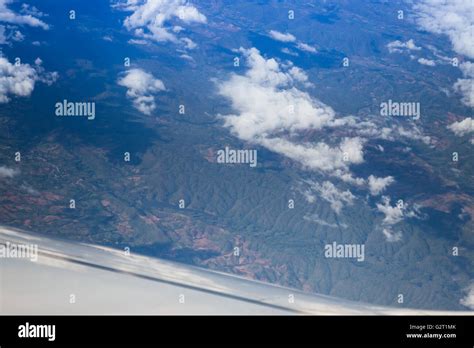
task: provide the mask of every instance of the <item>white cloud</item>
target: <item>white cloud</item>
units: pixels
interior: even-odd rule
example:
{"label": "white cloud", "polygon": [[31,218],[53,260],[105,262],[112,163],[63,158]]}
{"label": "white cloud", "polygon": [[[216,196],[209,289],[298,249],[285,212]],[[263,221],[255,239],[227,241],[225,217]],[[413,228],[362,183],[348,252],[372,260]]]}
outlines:
{"label": "white cloud", "polygon": [[30,7],[27,5],[22,7],[22,12],[25,14],[20,14],[16,13],[8,8],[8,5],[14,1],[12,0],[0,0],[0,22],[21,25],[26,25],[34,27],[39,27],[46,30],[49,29],[49,25],[36,17],[41,17],[44,15],[34,7]]}
{"label": "white cloud", "polygon": [[466,289],[465,290],[466,294],[465,297],[460,300],[460,304],[474,310],[474,284],[472,284]]}
{"label": "white cloud", "polygon": [[425,219],[427,215],[420,213],[420,206],[414,203],[413,206],[409,207],[406,202],[398,201],[395,206],[391,206],[390,201],[390,197],[386,196],[382,196],[381,203],[377,203],[376,207],[378,211],[384,214],[384,218],[382,222],[383,232],[388,242],[393,242],[401,240],[402,233],[393,231],[393,225],[394,225],[400,222],[405,218],[410,218]]}
{"label": "white cloud", "polygon": [[436,66],[436,64],[434,60],[432,60],[424,58],[420,58],[416,61],[419,61],[417,62],[423,65],[432,66]]}
{"label": "white cloud", "polygon": [[[179,21],[184,24],[199,23],[207,23],[207,18],[197,8],[192,5],[186,0],[129,0],[116,2],[113,6],[120,9],[133,12],[131,15],[127,16],[124,21],[124,25],[129,31],[133,31],[134,35],[142,39],[160,42],[164,42],[169,41],[177,43],[180,41],[176,36],[181,30],[174,30],[182,26],[172,25],[169,22]],[[190,44],[185,41],[185,45]]]}
{"label": "white cloud", "polygon": [[399,231],[394,231],[390,228],[384,228],[382,232],[386,238],[387,242],[396,242],[400,241],[402,237],[402,233]]}
{"label": "white cloud", "polygon": [[302,42],[298,42],[296,46],[300,50],[312,53],[316,53],[317,51],[318,50],[314,47]]}
{"label": "white cloud", "polygon": [[23,64],[16,65],[11,63],[4,57],[0,57],[0,103],[5,103],[9,102],[12,96],[29,97],[33,91],[36,82],[39,81],[49,85],[55,82],[58,76],[59,75],[55,72],[50,73],[45,71],[41,65],[42,63],[39,58],[35,61],[35,65]]}
{"label": "white cloud", "polygon": [[281,53],[282,52],[289,55],[298,57],[299,55],[298,53],[291,50],[286,47],[285,47],[281,49]]}
{"label": "white cloud", "polygon": [[181,53],[180,58],[193,62],[194,62],[194,59],[190,56],[186,54],[182,54]]}
{"label": "white cloud", "polygon": [[407,129],[402,126],[396,126],[394,130],[401,136],[412,140],[417,140],[421,141],[427,145],[431,144],[431,139],[429,136],[423,135],[419,128],[415,125],[413,125],[411,129]]}
{"label": "white cloud", "polygon": [[458,79],[456,83],[453,86],[454,90],[462,94],[463,96],[460,100],[466,105],[472,107],[474,107],[474,79]]}
{"label": "white cloud", "polygon": [[10,44],[12,40],[13,41],[20,42],[24,40],[24,35],[18,30],[14,29],[15,27],[0,25],[0,45],[6,44]]}
{"label": "white cloud", "polygon": [[18,171],[14,169],[3,166],[0,166],[0,178],[5,178],[3,177],[11,178],[14,176],[18,174]]}
{"label": "white cloud", "polygon": [[[390,198],[386,196],[382,196],[382,203],[377,203],[376,206],[378,211],[382,212],[385,216],[382,225],[384,226],[382,231],[388,243],[389,242],[396,242],[401,240],[402,234],[400,231],[393,231],[392,226],[403,220],[404,216],[404,208],[397,205],[392,207],[390,204]],[[410,216],[414,216],[414,212],[410,212]]]}
{"label": "white cloud", "polygon": [[305,198],[308,203],[314,203],[316,201],[316,197],[312,192],[311,190],[306,190],[301,193],[303,194]]}
{"label": "white cloud", "polygon": [[377,203],[376,205],[377,209],[385,215],[383,222],[383,224],[388,225],[393,225],[399,222],[403,219],[403,209],[397,205],[396,205],[392,207],[390,204],[390,198],[386,196],[382,196],[382,203]]}
{"label": "white cloud", "polygon": [[249,67],[245,75],[232,74],[228,80],[218,83],[218,90],[219,94],[229,99],[237,113],[224,116],[224,125],[242,140],[259,144],[273,151],[299,162],[309,168],[329,172],[339,169],[346,172],[350,164],[363,162],[363,145],[365,140],[359,137],[349,138],[343,138],[339,144],[335,146],[329,145],[322,141],[315,143],[303,142],[295,140],[302,131],[309,130],[320,130],[324,128],[345,125],[348,120],[342,119],[335,119],[335,113],[332,108],[314,99],[306,92],[299,89],[298,85],[307,85],[307,75],[300,69],[295,67],[291,64],[281,65],[274,58],[265,59],[255,47],[250,49],[240,49]]}
{"label": "white cloud", "polygon": [[7,44],[8,42],[7,40],[6,27],[2,25],[0,25],[0,44]]}
{"label": "white cloud", "polygon": [[453,86],[455,91],[459,92],[463,96],[461,100],[466,106],[474,107],[474,63],[468,62],[464,62],[459,65],[460,70],[463,74],[464,78],[456,80],[458,81]]}
{"label": "white cloud", "polygon": [[197,44],[190,39],[188,38],[182,38],[181,41],[184,42],[186,50],[187,49],[193,49],[197,47]]}
{"label": "white cloud", "polygon": [[413,39],[409,39],[408,41],[404,42],[398,40],[391,42],[387,45],[387,47],[390,53],[399,52],[401,52],[405,50],[421,50],[421,47],[416,46]]}
{"label": "white cloud", "polygon": [[368,182],[370,193],[374,196],[379,194],[385,190],[385,188],[394,182],[394,178],[392,176],[388,176],[384,178],[379,178],[372,175],[370,175],[368,179]]}
{"label": "white cloud", "polygon": [[146,40],[140,39],[131,39],[127,41],[129,42],[128,43],[132,44],[141,45],[147,45],[150,43]]}
{"label": "white cloud", "polygon": [[[231,74],[227,80],[217,82],[218,93],[228,99],[234,112],[223,116],[224,126],[229,128],[234,135],[244,141],[260,145],[297,162],[307,169],[319,171],[352,185],[361,186],[365,185],[373,195],[379,194],[394,181],[394,177],[378,178],[372,175],[369,179],[354,177],[350,170],[350,165],[364,163],[363,149],[367,138],[381,138],[393,141],[397,135],[430,144],[430,138],[423,135],[414,124],[409,130],[399,126],[392,128],[383,127],[371,121],[359,121],[355,116],[337,117],[333,109],[309,95],[303,88],[311,85],[306,73],[289,62],[280,62],[275,59],[263,57],[256,48],[246,49],[240,48],[248,68],[243,75]],[[325,137],[328,132],[319,132],[324,129],[338,127],[338,139]],[[305,140],[309,130],[315,135],[316,141]],[[304,193],[308,201],[314,201],[314,197],[309,193]]]}
{"label": "white cloud", "polygon": [[133,100],[134,107],[144,114],[149,115],[156,107],[155,98],[153,95],[158,92],[165,90],[165,87],[162,81],[154,78],[152,74],[146,72],[141,69],[131,69],[126,72],[124,76],[118,80],[118,84],[127,88],[128,89],[126,95]]}
{"label": "white cloud", "polygon": [[24,40],[24,36],[20,31],[16,30],[15,30],[12,36],[12,39],[15,41],[20,42]]}
{"label": "white cloud", "polygon": [[[278,41],[288,43],[296,43],[295,47],[300,50],[303,51],[311,53],[315,53],[317,52],[316,48],[308,44],[298,41],[297,43],[297,40],[295,36],[289,33],[284,33],[274,30],[270,30],[269,32],[269,36],[275,40]],[[282,50],[283,52],[289,54],[294,55],[296,54],[292,52],[287,48],[286,48]]]}
{"label": "white cloud", "polygon": [[278,31],[272,30],[270,30],[269,34],[272,39],[283,42],[292,42],[296,41],[296,37],[293,35],[289,33],[282,33]]}
{"label": "white cloud", "polygon": [[29,15],[36,17],[44,17],[48,15],[44,13],[39,10],[34,6],[32,6],[28,4],[23,3],[21,6],[20,14]]}
{"label": "white cloud", "polygon": [[36,7],[25,4],[21,5],[20,15],[7,7],[13,0],[0,0],[0,22],[9,24],[5,25],[0,25],[0,45],[5,44],[11,44],[12,40],[18,42],[23,41],[25,37],[22,32],[18,29],[18,25],[26,25],[35,27],[39,27],[48,31],[49,26],[37,17],[43,17],[47,15],[39,11]]}
{"label": "white cloud", "polygon": [[452,123],[452,124],[448,126],[449,129],[454,132],[456,136],[462,136],[466,135],[470,133],[474,133],[474,119],[470,117],[468,117],[461,121]]}
{"label": "white cloud", "polygon": [[474,59],[474,43],[473,39],[474,25],[473,19],[474,17],[474,2],[463,0],[452,0],[448,1],[442,0],[420,0],[419,2],[415,2],[414,7],[418,14],[417,23],[424,29],[430,32],[440,34],[445,34],[450,38],[453,48],[457,53],[462,54]]}
{"label": "white cloud", "polygon": [[342,208],[346,205],[352,205],[355,197],[349,190],[344,191],[337,189],[335,185],[329,181],[325,181],[321,184],[311,181],[306,182],[309,184],[312,190],[318,193],[322,199],[330,203],[331,208],[338,214],[341,212]]}
{"label": "white cloud", "polygon": [[321,219],[315,214],[311,215],[306,215],[302,218],[304,218],[304,220],[312,222],[320,225],[325,226],[332,228],[342,228],[346,229],[348,227],[346,224],[342,223],[337,223],[339,224],[334,223],[330,223],[326,221]]}
{"label": "white cloud", "polygon": [[[474,59],[474,42],[473,38],[474,28],[474,1],[458,0],[452,0],[448,1],[440,0],[423,0],[414,4],[414,8],[417,12],[418,16],[417,23],[424,29],[432,33],[448,35],[454,51],[471,59]],[[458,65],[463,72],[464,78],[457,81],[453,86],[456,91],[461,93],[463,97],[461,101],[467,106],[474,107],[474,69],[471,61]]]}

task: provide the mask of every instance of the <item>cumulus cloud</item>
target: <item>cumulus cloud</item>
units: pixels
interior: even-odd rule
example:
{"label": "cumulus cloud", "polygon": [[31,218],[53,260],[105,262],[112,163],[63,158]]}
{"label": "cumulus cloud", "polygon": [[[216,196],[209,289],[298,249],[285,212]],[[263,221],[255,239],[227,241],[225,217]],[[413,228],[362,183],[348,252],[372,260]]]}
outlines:
{"label": "cumulus cloud", "polygon": [[386,196],[382,196],[381,202],[376,204],[376,207],[378,211],[384,214],[384,218],[382,222],[383,231],[382,231],[388,242],[395,242],[401,240],[402,234],[401,232],[392,230],[394,225],[400,222],[405,218],[426,218],[426,215],[422,214],[419,209],[420,207],[416,204],[412,207],[408,207],[406,203],[402,202],[397,202],[396,206],[392,206],[390,202],[390,197]]}
{"label": "cumulus cloud", "polygon": [[[124,26],[136,36],[142,39],[158,42],[165,42],[170,41],[176,43],[181,41],[175,35],[182,31],[174,29],[183,27],[172,24],[177,21],[183,24],[200,23],[207,23],[207,17],[186,0],[129,0],[116,2],[113,6],[123,10],[133,12],[131,15],[127,16],[124,22]],[[185,41],[184,44],[189,47],[189,42]]]}
{"label": "cumulus cloud", "polygon": [[466,294],[465,297],[460,300],[460,304],[474,310],[474,284],[472,284],[466,289],[465,290]]}
{"label": "cumulus cloud", "polygon": [[7,44],[11,44],[12,41],[20,42],[24,40],[24,36],[20,31],[15,29],[15,27],[0,25],[0,45]]}
{"label": "cumulus cloud", "polygon": [[474,107],[474,63],[468,62],[464,62],[459,65],[460,70],[463,74],[464,78],[456,80],[458,81],[453,86],[455,91],[459,92],[462,96],[461,100],[466,106]]}
{"label": "cumulus cloud", "polygon": [[[400,126],[389,128],[381,126],[371,121],[361,121],[354,116],[337,117],[333,109],[313,97],[304,88],[311,85],[305,72],[288,61],[282,62],[272,58],[265,58],[256,48],[240,49],[248,68],[242,76],[234,73],[224,80],[217,81],[218,93],[230,101],[233,112],[226,115],[220,115],[226,127],[241,140],[259,145],[299,163],[306,169],[315,170],[339,179],[345,183],[358,186],[365,186],[374,195],[379,194],[394,181],[394,177],[378,178],[372,175],[369,179],[354,177],[349,166],[364,162],[364,146],[368,138],[382,138],[388,140],[394,140],[400,136],[430,144],[430,138],[423,135],[416,125],[406,129]],[[326,128],[337,129],[338,138],[327,138],[328,132],[321,132]],[[315,200],[310,191],[305,194],[309,201]],[[305,136],[310,132],[316,140],[312,141]]]}
{"label": "cumulus cloud", "polygon": [[318,193],[321,198],[329,203],[332,209],[338,214],[341,212],[342,208],[346,205],[352,205],[355,198],[355,196],[348,190],[343,191],[338,189],[334,184],[328,181],[324,181],[322,184],[312,181],[307,181],[312,191]]}
{"label": "cumulus cloud", "polygon": [[398,135],[408,139],[414,140],[421,141],[427,145],[431,144],[431,139],[429,136],[423,135],[420,129],[415,125],[414,125],[410,128],[405,128],[402,126],[398,126],[394,127],[394,131],[399,134]]}
{"label": "cumulus cloud", "polygon": [[12,0],[0,0],[0,23],[7,23],[7,25],[0,25],[0,45],[7,44],[11,44],[13,40],[18,42],[23,41],[25,37],[22,32],[18,29],[18,25],[23,26],[23,25],[35,27],[39,27],[45,30],[49,30],[49,26],[39,18],[47,16],[47,15],[38,10],[36,7],[25,4],[21,5],[20,13],[17,13],[7,7],[14,1]]}
{"label": "cumulus cloud", "polygon": [[382,232],[386,238],[387,242],[396,242],[400,241],[402,237],[402,233],[399,231],[394,231],[390,228],[384,228]]}
{"label": "cumulus cloud", "polygon": [[30,15],[36,17],[44,17],[48,15],[42,12],[34,6],[27,4],[23,3],[21,6],[21,8],[20,13],[24,15]]}
{"label": "cumulus cloud", "polygon": [[185,47],[186,48],[191,50],[197,47],[197,44],[195,42],[188,38],[183,38],[180,40],[184,43]]}
{"label": "cumulus cloud", "polygon": [[404,42],[398,40],[391,42],[387,45],[387,47],[390,53],[399,52],[401,52],[405,50],[421,50],[421,47],[416,46],[416,45],[413,39],[409,39],[408,41]]}
{"label": "cumulus cloud", "polygon": [[[270,30],[269,35],[271,38],[277,41],[288,43],[295,43],[295,47],[300,50],[303,51],[311,53],[315,53],[317,52],[316,48],[310,45],[303,42],[297,40],[295,36],[289,33],[284,33],[274,30]],[[284,54],[285,53],[295,55],[295,53],[293,53],[287,48],[283,49]]]}
{"label": "cumulus cloud", "polygon": [[424,29],[430,32],[440,34],[445,34],[450,38],[453,48],[457,53],[462,54],[474,59],[474,45],[473,41],[474,23],[472,19],[474,18],[474,2],[463,0],[452,0],[448,1],[440,0],[421,0],[414,3],[414,9],[417,11],[418,17],[417,23]]}
{"label": "cumulus cloud", "polygon": [[41,17],[44,15],[34,7],[30,7],[27,5],[22,7],[23,14],[19,14],[15,12],[8,8],[8,5],[14,1],[12,0],[0,0],[0,22],[21,25],[26,25],[34,27],[39,27],[46,30],[50,28],[47,24],[37,17]]}
{"label": "cumulus cloud", "polygon": [[5,103],[9,102],[12,96],[26,97],[30,96],[33,91],[37,81],[45,83],[49,85],[56,81],[58,74],[55,72],[49,73],[44,70],[41,59],[37,58],[34,65],[24,64],[12,64],[5,57],[0,57],[0,103]]}
{"label": "cumulus cloud", "polygon": [[7,166],[0,166],[0,178],[11,178],[18,174],[18,171],[14,169],[6,167]]}
{"label": "cumulus cloud", "polygon": [[306,52],[312,53],[316,53],[317,51],[317,49],[316,48],[312,46],[302,42],[298,42],[296,46],[299,49]]}
{"label": "cumulus cloud", "polygon": [[453,88],[462,95],[461,101],[466,105],[472,107],[474,107],[474,79],[458,79],[456,83],[454,84]]}
{"label": "cumulus cloud", "polygon": [[292,42],[296,41],[296,37],[293,35],[289,33],[282,33],[278,31],[274,30],[270,30],[269,34],[272,39],[283,42]]}
{"label": "cumulus cloud", "polygon": [[351,116],[349,116],[344,118],[345,124],[353,130],[359,136],[368,138],[377,139],[377,138],[391,141],[395,141],[401,138],[405,138],[410,140],[421,141],[427,145],[430,145],[432,141],[430,137],[423,134],[419,127],[414,122],[405,124],[407,127],[396,125],[389,127],[384,126],[383,124],[376,120],[366,121],[358,121]]}
{"label": "cumulus cloud", "polygon": [[470,117],[468,117],[461,121],[452,123],[452,124],[448,126],[448,130],[449,129],[454,132],[456,136],[462,136],[466,135],[470,133],[474,133],[474,119]]}
{"label": "cumulus cloud", "polygon": [[376,205],[377,209],[385,215],[383,222],[386,225],[393,225],[399,222],[403,219],[403,208],[398,206],[399,205],[391,206],[390,203],[390,198],[387,196],[382,196],[382,200],[381,203],[377,203]]}
{"label": "cumulus cloud", "polygon": [[264,58],[256,48],[246,49],[239,49],[246,59],[248,70],[244,75],[232,74],[228,80],[218,82],[218,93],[230,100],[233,108],[238,113],[223,116],[225,126],[242,140],[259,144],[273,151],[299,162],[310,169],[332,172],[337,169],[346,173],[350,164],[363,162],[363,146],[365,139],[358,137],[345,137],[336,145],[329,145],[322,141],[315,143],[305,142],[297,140],[299,133],[306,130],[320,130],[326,127],[334,127],[347,124],[345,119],[335,119],[335,113],[333,109],[317,100],[313,99],[308,93],[299,88],[307,84],[307,75],[300,69],[295,67],[291,64],[281,64],[272,58],[268,59]]}
{"label": "cumulus cloud", "polygon": [[375,196],[379,194],[385,190],[387,186],[388,186],[394,182],[394,178],[392,176],[388,176],[384,178],[379,178],[372,175],[370,175],[368,179],[369,190],[370,190],[371,195]]}
{"label": "cumulus cloud", "polygon": [[141,69],[130,69],[125,73],[123,77],[118,80],[118,84],[127,88],[127,92],[126,94],[133,102],[134,107],[144,114],[149,115],[155,110],[156,106],[154,94],[161,91],[165,90],[165,86],[161,80],[154,78],[152,74],[148,73]]}
{"label": "cumulus cloud", "polygon": [[[454,51],[471,59],[474,59],[474,43],[473,39],[474,25],[474,1],[456,0],[445,1],[441,0],[421,0],[413,5],[418,17],[417,22],[422,28],[433,33],[447,35],[451,42]],[[473,90],[474,82],[474,71],[472,62],[465,62],[459,66],[465,77],[457,81],[453,87],[458,92],[462,94],[462,101],[466,106],[474,107],[474,94]]]}
{"label": "cumulus cloud", "polygon": [[385,237],[387,242],[395,242],[400,241],[402,237],[402,233],[399,231],[394,231],[392,226],[403,220],[404,214],[403,207],[399,206],[400,205],[391,206],[390,202],[390,198],[387,196],[382,196],[382,202],[376,204],[377,210],[383,213],[385,216],[382,223],[383,227],[382,233]]}
{"label": "cumulus cloud", "polygon": [[423,65],[432,66],[436,66],[436,64],[434,60],[432,60],[424,58],[420,58],[416,61],[419,61],[417,62]]}

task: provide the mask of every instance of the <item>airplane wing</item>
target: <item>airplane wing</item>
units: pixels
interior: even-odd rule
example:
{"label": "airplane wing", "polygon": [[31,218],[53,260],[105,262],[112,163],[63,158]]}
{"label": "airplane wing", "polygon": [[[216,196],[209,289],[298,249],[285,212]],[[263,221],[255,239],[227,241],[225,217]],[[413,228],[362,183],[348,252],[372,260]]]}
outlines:
{"label": "airplane wing", "polygon": [[[108,247],[65,241],[27,233],[12,228],[0,227],[0,258],[0,314],[5,315],[74,315],[80,314],[143,315],[159,314],[174,315],[260,315],[264,314],[283,315],[302,314],[325,315],[445,315],[474,314],[473,312],[435,311],[401,308],[393,308],[355,302],[323,295],[306,293],[296,290],[197,267],[126,252]],[[23,255],[13,252],[23,250]]]}

